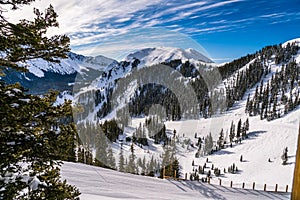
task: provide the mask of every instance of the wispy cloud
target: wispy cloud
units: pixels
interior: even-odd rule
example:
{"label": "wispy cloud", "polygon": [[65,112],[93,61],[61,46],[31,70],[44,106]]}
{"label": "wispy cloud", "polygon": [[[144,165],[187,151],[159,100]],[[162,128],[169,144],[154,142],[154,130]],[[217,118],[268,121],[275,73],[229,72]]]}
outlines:
{"label": "wispy cloud", "polygon": [[209,55],[202,46],[188,36],[184,34],[166,29],[162,28],[139,28],[130,30],[127,34],[121,35],[117,35],[106,40],[93,45],[79,45],[73,48],[77,51],[85,55],[103,55],[119,60],[123,58],[125,52],[127,53],[138,49],[145,48],[161,46],[175,47],[179,47],[184,49],[189,48],[193,48],[201,52],[205,55],[209,57]]}
{"label": "wispy cloud", "polygon": [[[171,32],[179,34],[182,33],[192,36],[239,30],[261,22],[265,24],[275,24],[286,23],[300,18],[300,13],[295,11],[289,12],[280,10],[280,6],[276,11],[257,4],[269,2],[261,1],[257,3],[249,0],[227,0],[223,1],[213,0],[189,0],[185,1],[171,0],[166,1],[162,0],[91,0],[87,2],[79,0],[68,1],[56,0],[49,1],[37,1],[30,6],[25,6],[19,11],[6,13],[9,18],[16,21],[21,17],[18,16],[29,18],[33,16],[32,11],[32,6],[44,9],[51,3],[59,15],[58,20],[60,24],[60,29],[55,28],[50,30],[50,35],[57,34],[66,34],[70,35],[72,48],[82,53],[88,53],[95,52],[113,56],[114,57],[127,50],[157,45],[164,46],[175,46],[185,48],[186,39],[176,39],[176,34],[169,34]],[[164,27],[171,31],[154,32],[148,33],[149,29],[154,27]],[[261,12],[254,12],[258,8]],[[243,13],[251,9],[251,12]]]}

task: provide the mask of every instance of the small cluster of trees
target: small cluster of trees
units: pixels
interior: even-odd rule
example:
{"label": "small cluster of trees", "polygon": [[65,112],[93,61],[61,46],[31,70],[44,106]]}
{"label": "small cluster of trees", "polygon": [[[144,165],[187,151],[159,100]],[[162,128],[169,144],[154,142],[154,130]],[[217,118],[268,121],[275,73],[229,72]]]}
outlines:
{"label": "small cluster of trees", "polygon": [[[300,104],[299,93],[299,65],[294,61],[289,61],[288,63],[282,66],[282,70],[277,72],[273,74],[271,80],[265,83],[261,80],[260,86],[257,85],[254,96],[251,99],[249,94],[247,101],[245,112],[252,116],[260,115],[261,119],[273,120],[274,119],[279,118],[283,115],[293,110]],[[279,105],[284,105],[283,107]]]}
{"label": "small cluster of trees", "polygon": [[247,118],[245,122],[242,123],[242,122],[241,118],[238,122],[237,127],[232,121],[229,134],[230,143],[232,143],[234,140],[237,144],[237,142],[247,138],[247,132],[249,129],[249,119]]}
{"label": "small cluster of trees", "polygon": [[163,171],[164,169],[165,173],[164,175],[167,176],[174,177],[175,174],[177,176],[174,178],[179,178],[180,176],[180,166],[179,161],[176,156],[176,145],[174,140],[173,140],[170,145],[166,145],[164,148],[164,153],[162,156],[162,163],[161,165],[162,167],[160,171],[160,177],[163,178]]}
{"label": "small cluster of trees", "polygon": [[157,144],[161,143],[162,142],[167,145],[170,139],[167,137],[165,124],[162,121],[161,117],[160,117],[156,115],[152,115],[154,116],[145,119],[145,127],[148,132],[149,137],[154,139],[154,143]]}
{"label": "small cluster of trees", "polygon": [[228,173],[236,174],[234,173],[238,172],[238,169],[236,165],[235,164],[234,162],[232,165],[228,167]]}
{"label": "small cluster of trees", "polygon": [[[190,174],[190,180],[194,180],[199,181],[201,175],[206,175],[206,177],[204,180],[202,176],[202,181],[207,181],[207,178],[210,178],[212,175],[212,171],[214,172],[215,176],[220,176],[221,174],[221,170],[219,168],[215,167],[214,168],[214,164],[211,164],[211,167],[208,167],[207,164],[209,162],[207,157],[206,161],[203,166],[199,165],[198,168],[195,169],[194,166],[194,160],[192,163],[193,168],[193,172],[191,173]],[[208,169],[205,173],[205,169],[208,168]]]}
{"label": "small cluster of trees", "polygon": [[[206,155],[212,154],[214,152],[222,149],[225,148],[226,140],[223,129],[221,129],[219,137],[217,141],[215,146],[214,142],[211,133],[210,133],[205,137],[204,142],[199,136],[197,141],[196,146],[198,146],[198,150],[195,155],[196,158],[200,157],[201,151],[203,151],[203,154]],[[247,118],[243,123],[241,119],[238,122],[237,127],[232,121],[229,134],[230,145],[232,148],[232,142],[237,142],[247,138],[247,132],[249,129],[249,119]],[[195,133],[195,138],[197,138],[197,136]]]}

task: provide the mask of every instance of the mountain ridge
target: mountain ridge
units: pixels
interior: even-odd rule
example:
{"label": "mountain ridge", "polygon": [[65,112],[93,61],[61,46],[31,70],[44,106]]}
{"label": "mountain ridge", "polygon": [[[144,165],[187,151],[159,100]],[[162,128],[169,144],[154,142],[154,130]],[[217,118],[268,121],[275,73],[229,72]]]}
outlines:
{"label": "mountain ridge", "polygon": [[180,59],[183,63],[184,62],[188,60],[192,60],[196,62],[213,63],[213,61],[205,56],[194,49],[191,48],[185,49],[170,47],[154,47],[150,48],[144,48],[129,54],[124,60],[126,61],[130,61],[131,60],[136,59],[140,60],[141,64],[142,65],[146,65],[148,66],[164,62],[168,62],[172,60]]}

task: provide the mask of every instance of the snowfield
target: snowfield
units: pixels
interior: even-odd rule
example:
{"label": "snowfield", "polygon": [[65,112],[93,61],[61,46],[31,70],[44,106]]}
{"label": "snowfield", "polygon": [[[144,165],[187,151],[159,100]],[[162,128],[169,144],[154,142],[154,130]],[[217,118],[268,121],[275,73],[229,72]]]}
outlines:
{"label": "snowfield", "polygon": [[128,174],[101,168],[77,163],[71,163],[65,162],[62,168],[62,178],[67,180],[70,184],[75,185],[79,188],[82,193],[80,197],[83,200],[104,200],[127,199],[171,200],[178,199],[187,199],[191,200],[208,199],[221,199],[219,200],[232,199],[250,200],[257,199],[290,199],[290,193],[282,193],[266,192],[225,187],[193,181],[178,181],[154,178]]}
{"label": "snowfield", "polygon": [[[270,121],[260,120],[260,116],[250,117],[245,113],[246,102],[249,93],[251,99],[254,95],[257,84],[245,93],[244,97],[225,113],[220,114],[207,119],[172,121],[165,122],[168,137],[172,137],[174,129],[179,142],[176,146],[176,154],[181,167],[180,174],[181,178],[188,177],[200,166],[206,165],[205,172],[212,171],[211,185],[195,181],[182,181],[166,180],[123,173],[81,164],[65,163],[62,168],[62,177],[67,179],[70,184],[74,184],[82,191],[81,199],[139,199],[289,199],[292,185],[295,161],[300,114],[299,106],[293,111],[285,115],[281,112],[281,118]],[[216,145],[221,129],[223,129],[226,142],[225,148],[207,156],[194,157],[198,149],[196,145],[198,137],[205,138],[210,132]],[[151,48],[128,55],[127,60],[138,58],[145,64],[168,59],[175,55],[180,57],[182,52],[177,51],[165,54],[166,49]],[[134,145],[136,160],[145,158],[147,163],[153,157],[161,162],[164,153],[163,144],[154,144],[153,139],[148,139],[149,146],[142,146]],[[244,123],[248,117],[250,125],[247,138],[240,142],[229,145],[229,132],[232,121],[237,126],[239,119]],[[125,128],[124,134],[119,138],[131,137],[138,126],[145,122],[145,117],[133,118],[129,126]],[[272,71],[263,80],[264,84],[271,80],[273,74],[282,69],[282,64],[276,65],[271,59],[268,63]],[[121,142],[110,143],[118,165]],[[130,154],[130,148],[131,142],[122,143],[124,156],[126,159]],[[281,157],[285,148],[288,149],[288,159],[287,164],[283,166]],[[289,193],[281,193],[263,192],[265,183],[267,191],[274,191],[277,183],[279,192],[288,189]],[[228,168],[233,164],[239,168],[236,174],[228,173]],[[234,74],[218,86],[221,88],[235,78],[237,74]],[[136,85],[132,84],[125,96],[129,96],[134,92]],[[215,177],[213,168],[219,168],[221,173],[219,177]],[[300,52],[293,58],[300,64]],[[124,105],[128,98],[118,102],[120,106]],[[244,71],[253,60],[238,71]],[[283,44],[285,46],[289,42],[300,42],[300,38]],[[255,181],[255,190],[251,190]],[[244,183],[246,189],[240,189]],[[223,186],[218,186],[220,179]],[[232,180],[233,188],[229,187]],[[284,105],[278,105],[281,109]],[[206,175],[200,175],[200,179]],[[157,57],[162,54],[163,58]]]}

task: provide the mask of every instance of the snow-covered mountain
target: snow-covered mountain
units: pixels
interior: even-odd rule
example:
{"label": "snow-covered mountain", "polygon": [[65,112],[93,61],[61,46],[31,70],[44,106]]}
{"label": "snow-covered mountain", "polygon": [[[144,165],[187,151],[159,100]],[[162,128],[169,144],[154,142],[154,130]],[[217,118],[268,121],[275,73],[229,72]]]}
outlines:
{"label": "snow-covered mountain", "polygon": [[88,57],[70,52],[69,54],[68,52],[68,58],[64,59],[60,59],[60,63],[51,63],[42,59],[34,59],[26,62],[25,64],[30,73],[31,73],[38,77],[44,77],[44,72],[51,72],[63,75],[68,75],[76,73],[81,73],[85,71],[89,71],[89,69],[97,70],[98,71],[102,71],[109,65],[116,62],[115,60],[105,57],[100,55],[100,56],[93,57],[89,56]]}
{"label": "snow-covered mountain", "polygon": [[[116,109],[120,109],[126,106],[126,102],[132,102],[132,99],[135,92],[140,93],[136,90],[143,90],[143,85],[147,84],[148,81],[155,83],[155,80],[163,80],[168,75],[164,72],[176,71],[182,74],[180,81],[191,79],[199,76],[197,69],[201,64],[203,69],[210,67],[213,63],[210,59],[193,49],[187,49],[185,50],[177,48],[165,47],[160,47],[156,48],[149,48],[140,50],[130,54],[122,61],[109,65],[104,71],[101,76],[94,81],[87,87],[81,88],[75,92],[75,100],[78,100],[80,104],[85,104],[88,102],[81,96],[86,96],[87,91],[97,93],[95,99],[100,99],[103,101],[96,101],[96,109],[90,110],[86,117],[86,120],[93,121],[97,121],[99,116],[100,118],[108,116],[108,119],[115,117]],[[118,98],[118,102],[112,102],[111,95],[117,90],[122,90]],[[161,69],[157,69],[156,64],[161,64],[162,62]],[[88,104],[86,110],[91,108]],[[152,72],[145,72],[149,70]],[[147,90],[145,94],[147,97]]]}
{"label": "snow-covered mountain", "polygon": [[60,59],[60,63],[54,63],[46,61],[42,59],[33,59],[21,64],[29,70],[25,73],[21,72],[13,71],[9,73],[5,76],[0,78],[8,83],[13,83],[18,82],[26,88],[28,88],[30,93],[37,94],[42,94],[46,93],[50,89],[54,89],[62,92],[65,91],[72,91],[72,88],[75,81],[82,81],[88,84],[94,79],[100,76],[107,66],[116,64],[118,61],[102,56],[98,56],[94,57],[81,55],[70,52],[66,59]]}
{"label": "snow-covered mountain", "polygon": [[130,53],[125,59],[125,61],[130,61],[134,59],[137,59],[141,61],[140,65],[146,65],[148,66],[161,63],[164,62],[168,62],[172,60],[180,59],[183,62],[190,60],[188,61],[196,62],[213,63],[213,61],[205,56],[194,49],[190,48],[184,50],[184,49],[177,48],[171,47],[157,47],[153,48],[147,48],[139,50],[133,53]]}
{"label": "snow-covered mountain", "polygon": [[[233,187],[240,188],[244,182],[247,189],[252,188],[252,183],[256,182],[256,189],[263,190],[265,183],[268,191],[274,190],[274,186],[278,184],[278,191],[285,191],[288,184],[288,191],[291,190],[295,160],[296,144],[299,121],[300,103],[299,98],[300,86],[299,82],[300,56],[299,39],[289,41],[281,45],[268,46],[253,54],[219,67],[222,78],[222,82],[216,88],[223,88],[227,94],[227,108],[222,112],[207,118],[202,117],[196,120],[169,120],[165,122],[167,138],[174,138],[173,130],[176,130],[176,151],[181,167],[181,178],[186,172],[189,176],[197,173],[200,177],[206,177],[210,170],[212,174],[211,184],[219,184],[220,179],[228,187],[233,180]],[[141,56],[137,58],[132,56],[125,61],[106,69],[106,75],[101,77],[96,83],[93,89],[98,89],[102,100],[97,109],[101,107],[103,102],[107,105],[112,100],[104,94],[111,94],[115,88],[120,88],[117,81],[123,77],[127,77],[134,73],[135,65],[139,66],[137,60],[149,58]],[[138,137],[138,130],[143,130],[149,134],[146,124],[151,122],[142,115],[134,118],[125,128],[119,140],[111,143],[114,154],[118,163],[122,145],[124,157],[129,158],[132,140],[126,141],[124,139]],[[133,143],[137,160],[145,158],[147,163],[153,157],[159,162],[166,151],[163,147],[164,141],[156,145],[153,138],[147,138],[149,145],[143,145],[137,141]],[[132,101],[131,95],[142,96],[142,100],[146,98],[148,90],[139,88],[138,82],[143,82],[142,77],[136,81],[132,81],[128,84],[121,86],[127,89],[117,100],[119,109]],[[237,142],[230,141],[231,122],[237,130],[239,119],[244,123],[248,117],[250,122],[250,127],[246,138],[238,141],[238,136],[234,136]],[[217,150],[212,155],[205,155],[204,150],[206,144],[203,140],[210,132],[213,138],[213,148]],[[222,148],[218,147],[221,129],[223,129],[223,139],[227,144]],[[288,146],[287,163],[283,165],[282,152]],[[186,73],[185,84],[196,79],[193,74]],[[173,62],[171,66],[179,70],[185,64]],[[228,172],[233,163],[238,167],[238,171],[234,173]],[[150,95],[152,100],[159,95],[160,90],[156,90]],[[115,113],[110,113],[102,119],[115,118]],[[214,175],[215,167],[221,170],[221,176]],[[204,175],[197,172],[199,166],[204,167]],[[249,110],[245,112],[249,107],[258,109],[259,114]],[[202,147],[197,146],[200,137],[202,141]],[[100,117],[96,112],[91,115]],[[133,111],[138,104],[133,104]],[[94,193],[95,197],[103,195]],[[202,156],[196,157],[199,152]],[[170,78],[166,74],[165,79]],[[144,101],[138,101],[139,105]],[[144,170],[140,166],[139,171]],[[160,73],[154,74],[159,77]],[[186,66],[188,70],[193,69]],[[182,73],[187,72],[182,69]]]}

